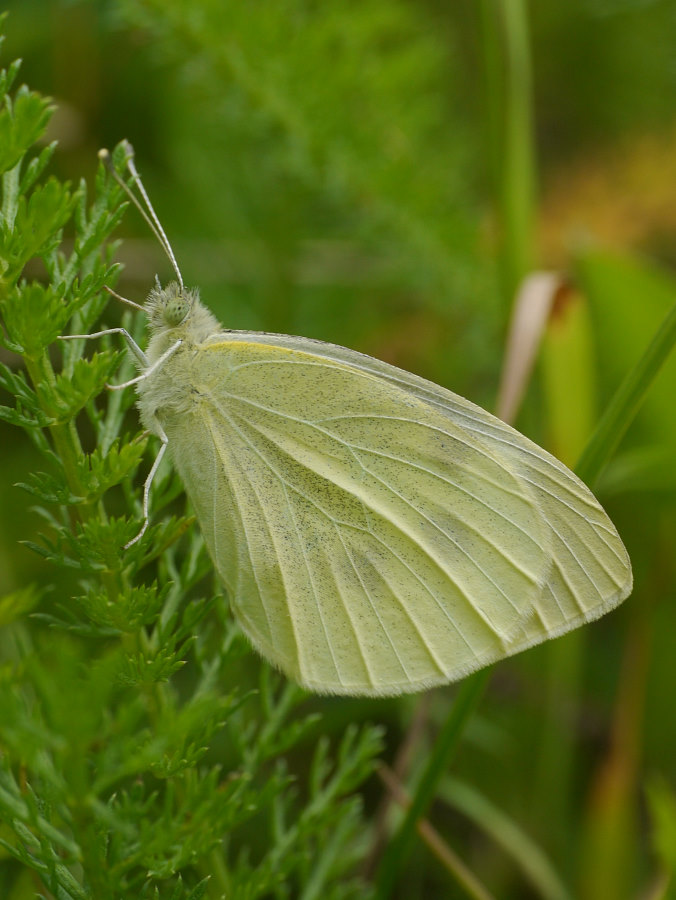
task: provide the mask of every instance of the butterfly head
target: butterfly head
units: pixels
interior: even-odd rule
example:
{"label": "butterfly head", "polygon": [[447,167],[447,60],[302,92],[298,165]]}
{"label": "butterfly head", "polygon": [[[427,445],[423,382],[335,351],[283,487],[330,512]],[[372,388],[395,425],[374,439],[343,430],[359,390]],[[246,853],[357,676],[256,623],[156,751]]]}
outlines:
{"label": "butterfly head", "polygon": [[153,330],[173,329],[186,322],[198,301],[198,294],[196,290],[189,290],[172,281],[163,289],[159,284],[150,291],[145,306],[148,316],[150,325]]}

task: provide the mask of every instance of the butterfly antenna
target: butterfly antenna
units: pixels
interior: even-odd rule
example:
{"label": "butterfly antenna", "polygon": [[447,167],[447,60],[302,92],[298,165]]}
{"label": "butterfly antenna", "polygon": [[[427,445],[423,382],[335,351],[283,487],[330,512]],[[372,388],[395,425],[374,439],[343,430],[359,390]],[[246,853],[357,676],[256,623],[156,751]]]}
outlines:
{"label": "butterfly antenna", "polygon": [[124,297],[116,292],[106,285],[103,285],[104,290],[117,300],[129,306],[142,312],[146,313],[147,311],[144,307],[127,298]]}
{"label": "butterfly antenna", "polygon": [[110,152],[106,149],[100,150],[98,155],[114,179],[122,188],[142,215],[165,252],[171,263],[178,280],[180,288],[184,288],[183,278],[170,243],[151,202],[134,163],[134,151],[132,145],[127,141],[123,141],[124,147],[127,154],[127,167],[140,194],[145,206],[141,202],[128,185],[120,176],[114,167]]}

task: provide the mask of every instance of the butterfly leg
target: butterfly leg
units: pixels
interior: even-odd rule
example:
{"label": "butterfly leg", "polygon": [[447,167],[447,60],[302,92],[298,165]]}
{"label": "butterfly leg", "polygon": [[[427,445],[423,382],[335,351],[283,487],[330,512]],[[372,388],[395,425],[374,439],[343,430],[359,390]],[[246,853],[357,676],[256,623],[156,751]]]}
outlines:
{"label": "butterfly leg", "polygon": [[183,341],[179,339],[140,375],[126,382],[115,385],[106,385],[111,390],[120,390],[126,388],[139,382],[150,376],[154,372],[180,347]]}
{"label": "butterfly leg", "polygon": [[89,334],[62,335],[57,338],[60,340],[88,339],[96,338],[111,334],[122,334],[127,344],[138,360],[144,367],[149,367],[149,361],[146,355],[126,329],[120,327],[116,327]]}
{"label": "butterfly leg", "polygon": [[155,418],[154,425],[154,431],[158,436],[162,443],[159,451],[144,484],[143,503],[143,524],[141,529],[135,537],[124,546],[125,550],[140,540],[148,527],[149,519],[149,498],[150,488],[167,448],[168,442],[168,438],[160,423]]}

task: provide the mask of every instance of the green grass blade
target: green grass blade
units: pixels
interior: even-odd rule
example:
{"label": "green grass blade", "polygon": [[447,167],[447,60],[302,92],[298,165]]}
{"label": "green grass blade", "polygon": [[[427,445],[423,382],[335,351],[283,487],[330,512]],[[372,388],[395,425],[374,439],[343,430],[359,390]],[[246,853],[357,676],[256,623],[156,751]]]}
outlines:
{"label": "green grass blade", "polygon": [[633,369],[628,373],[603,414],[595,431],[587,445],[575,468],[576,474],[592,487],[624,435],[639,409],[654,380],[676,343],[676,304],[674,304],[657,331],[642,357]]}

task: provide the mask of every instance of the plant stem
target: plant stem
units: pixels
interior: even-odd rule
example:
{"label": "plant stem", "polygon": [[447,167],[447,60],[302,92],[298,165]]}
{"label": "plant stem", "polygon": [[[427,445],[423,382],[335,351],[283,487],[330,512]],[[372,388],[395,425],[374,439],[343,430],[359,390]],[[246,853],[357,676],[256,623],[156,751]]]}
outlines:
{"label": "plant stem", "polygon": [[[54,424],[49,427],[57,454],[62,464],[69,488],[75,496],[82,496],[85,492],[77,468],[77,459],[84,455],[74,421],[63,424]],[[56,380],[48,354],[44,353],[37,359],[25,358],[25,363],[34,388],[42,384],[54,385]],[[76,507],[70,505],[69,510],[72,530],[80,522],[86,522],[99,514],[96,509],[85,503],[81,503]],[[119,576],[110,571],[104,571],[101,576],[109,597],[113,601],[118,597],[120,589]],[[46,415],[52,415],[52,410],[45,409]]]}
{"label": "plant stem", "polygon": [[533,230],[536,172],[533,139],[532,84],[527,8],[525,0],[482,0],[481,9],[482,42],[484,49],[488,128],[488,142],[491,149],[491,161],[497,201],[500,233],[500,268],[505,309],[510,308],[520,282],[533,267]]}
{"label": "plant stem", "polygon": [[[494,900],[493,896],[466,865],[463,861],[430,824],[426,819],[419,819],[416,824],[416,828],[421,838],[443,866],[458,883],[472,900]],[[400,805],[406,809],[410,807],[410,799],[396,777],[395,773],[386,766],[381,766],[378,773],[392,795]]]}
{"label": "plant stem", "polygon": [[424,815],[436,792],[439,781],[446,771],[450,760],[457,748],[465,726],[478,704],[493,669],[489,667],[465,679],[459,686],[454,703],[428,760],[410,806],[398,830],[390,842],[381,860],[376,879],[376,900],[385,900],[390,897],[400,870],[404,863],[415,835],[416,823]]}

